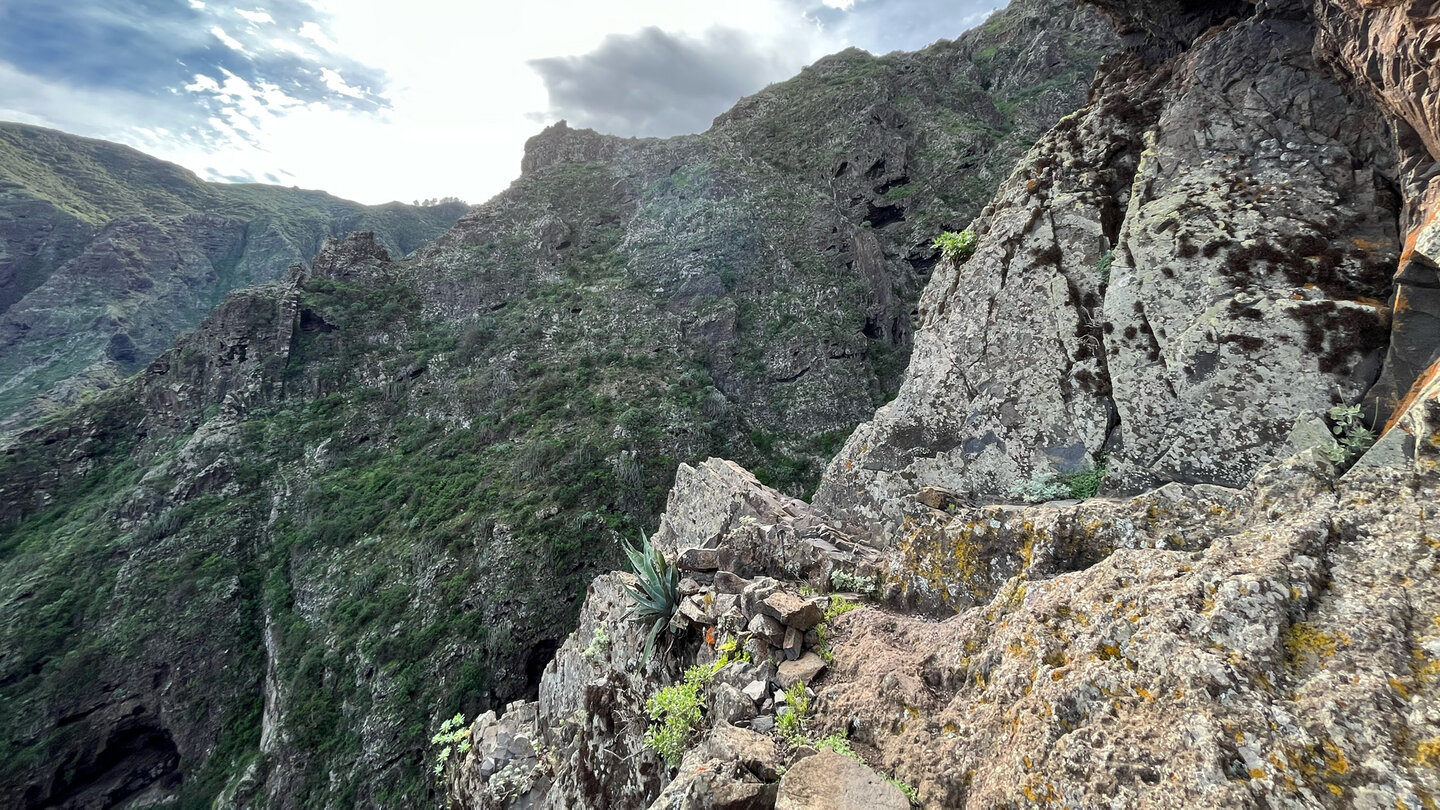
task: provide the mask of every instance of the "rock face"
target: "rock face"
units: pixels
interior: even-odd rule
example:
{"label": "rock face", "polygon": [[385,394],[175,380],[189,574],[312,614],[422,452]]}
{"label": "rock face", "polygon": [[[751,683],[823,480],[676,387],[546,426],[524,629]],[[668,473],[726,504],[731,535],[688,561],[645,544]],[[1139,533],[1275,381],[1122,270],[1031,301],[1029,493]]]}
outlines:
{"label": "rock face", "polygon": [[[799,570],[817,587],[836,574],[872,578],[882,558],[794,499],[810,491],[841,438],[895,391],[908,353],[913,305],[934,264],[933,236],[970,220],[1041,131],[1082,102],[1096,63],[1117,41],[1096,13],[1062,0],[1026,0],[974,32],[915,54],[842,53],[741,103],[706,133],[669,140],[626,140],[555,126],[532,141],[522,176],[501,196],[468,212],[443,238],[409,254],[367,216],[343,220],[361,234],[329,242],[330,226],[290,230],[279,209],[323,201],[274,189],[214,189],[177,173],[136,206],[146,161],[130,152],[44,134],[48,147],[74,149],[106,194],[29,170],[24,191],[102,232],[2,316],[52,336],[75,331],[61,281],[83,274],[86,304],[121,313],[98,350],[87,332],[69,359],[89,370],[102,348],[140,372],[59,418],[18,433],[0,461],[0,706],[0,741],[0,804],[28,807],[93,800],[231,807],[411,807],[434,798],[429,742],[441,719],[536,701],[567,716],[606,716],[580,730],[564,773],[551,769],[559,745],[537,731],[474,738],[488,753],[470,787],[509,795],[526,784],[579,800],[606,783],[617,807],[655,799],[663,785],[657,758],[644,767],[641,672],[629,697],[541,684],[547,663],[558,654],[582,685],[600,671],[563,645],[593,576],[617,565],[619,545],[654,524],[679,465],[722,454],[751,466],[774,490],[737,468],[707,471],[753,508],[718,518],[742,529],[728,546],[679,528],[657,539],[687,559],[685,633],[740,632],[758,616],[767,633],[751,652],[774,659],[738,674],[712,701],[716,717],[779,726],[777,664],[819,650],[812,605],[772,616],[757,608]],[[214,278],[276,279],[231,295],[168,351],[151,298],[182,314],[215,289]],[[772,799],[777,777],[746,771],[684,792],[730,791],[736,802]],[[625,751],[603,741],[636,725]],[[32,257],[52,249],[18,230]],[[269,276],[259,275],[260,257],[284,257]],[[215,211],[198,205],[237,192]]]}
{"label": "rock face", "polygon": [[[813,679],[815,714],[804,727],[809,734],[841,733],[874,766],[913,786],[926,806],[979,808],[1048,801],[1083,807],[1292,807],[1419,806],[1438,789],[1431,742],[1437,739],[1434,612],[1440,611],[1440,590],[1430,585],[1439,522],[1429,504],[1440,481],[1435,427],[1440,407],[1433,393],[1408,411],[1419,451],[1395,464],[1361,463],[1343,476],[1315,449],[1268,466],[1244,489],[1172,484],[1134,498],[1094,500],[1080,507],[1016,507],[1008,532],[1022,548],[1019,565],[974,606],[940,623],[874,606],[845,614],[828,627],[835,665]],[[671,803],[674,796],[731,796],[730,778],[708,773],[704,733],[653,806],[893,807],[898,791],[838,754],[820,754],[791,765],[773,798],[732,806],[715,799]],[[598,623],[624,635],[627,623],[613,624],[627,600],[592,596],[585,608],[609,610],[604,622],[585,621],[546,674],[536,728],[588,728],[594,721],[558,696],[566,691],[598,703],[658,688],[664,677],[617,685],[612,669],[574,678],[575,652]],[[551,780],[569,779],[574,764],[599,750],[637,751],[642,729],[607,725],[605,737],[585,740],[559,732]],[[461,765],[452,780],[452,802],[458,807],[571,806],[580,799],[644,807],[637,794],[622,803],[611,794],[558,794],[541,783],[513,801],[485,803],[461,788],[471,765]],[[681,660],[708,650],[702,636],[678,638],[672,653]],[[844,800],[868,793],[836,789],[852,777],[885,794],[851,805]],[[669,519],[684,520],[692,502],[672,500]],[[638,625],[629,624],[628,649],[639,650]],[[955,521],[999,523],[962,512]],[[531,707],[511,707],[515,717],[533,718]]]}
{"label": "rock face", "polygon": [[[780,733],[764,711],[768,682],[711,684],[686,756],[633,806],[732,806],[781,807],[836,807],[844,771],[884,792],[856,806],[904,806],[876,773],[910,786],[924,807],[1323,808],[1431,806],[1440,788],[1440,656],[1436,494],[1440,489],[1440,347],[1423,320],[1432,263],[1430,155],[1418,130],[1435,110],[1425,98],[1439,16],[1411,4],[1325,2],[1102,3],[1132,47],[1103,65],[1088,105],[1046,135],[972,225],[981,239],[972,257],[940,264],[922,299],[914,355],[898,398],[857,429],[828,470],[812,506],[781,495],[726,461],[681,468],[655,542],[672,558],[707,562],[689,573],[698,592],[740,595],[729,629],[785,682],[804,664],[811,697],[798,730]],[[791,753],[773,799],[753,772],[710,773],[706,740],[728,734],[724,712],[735,686],[760,707],[748,727]],[[781,659],[779,617],[797,618],[801,586],[822,593],[863,584],[874,600],[848,613],[826,612],[814,650]],[[626,670],[625,699],[656,692],[690,663],[714,660],[707,623],[675,622],[668,654],[649,676]],[[1101,495],[1029,506],[1013,486],[1035,473],[1079,473],[1109,458]],[[1325,417],[1335,404],[1362,403],[1380,441],[1341,463]],[[589,754],[578,737],[561,735],[553,780]],[[578,689],[562,653],[541,687]],[[538,785],[509,805],[577,802]],[[638,751],[644,732],[632,725],[598,743]],[[596,700],[615,673],[599,671],[584,688]],[[471,794],[451,790],[454,807],[478,806]],[[589,628],[584,622],[562,649],[577,649]]]}
{"label": "rock face", "polygon": [[910,807],[910,802],[899,789],[881,779],[875,772],[862,763],[832,751],[826,751],[803,759],[786,773],[780,784],[774,807],[778,810],[905,810]]}
{"label": "rock face", "polygon": [[1371,4],[1339,0],[1314,6],[1321,27],[1316,47],[1344,78],[1374,98],[1391,116],[1400,159],[1399,181],[1406,206],[1401,223],[1402,255],[1396,276],[1390,345],[1381,376],[1367,398],[1378,414],[1393,413],[1431,364],[1440,358],[1435,346],[1440,345],[1440,192],[1440,99],[1440,68],[1432,57],[1436,45],[1435,10],[1424,4]]}
{"label": "rock face", "polygon": [[0,433],[12,434],[36,418],[76,403],[84,393],[111,387],[141,369],[197,324],[233,289],[279,279],[288,266],[312,256],[325,238],[367,229],[399,256],[441,235],[466,210],[464,204],[363,206],[320,193],[266,186],[204,183],[183,169],[120,146],[20,124],[0,123]]}
{"label": "rock face", "polygon": [[1364,94],[1346,91],[1313,56],[1317,23],[1300,9],[1263,3],[1251,16],[1218,27],[1182,53],[1147,69],[1134,54],[1106,63],[1090,105],[1044,137],[974,225],[981,242],[969,261],[943,264],[921,302],[922,326],[907,383],[896,400],[853,435],[826,473],[816,501],[898,535],[895,518],[882,516],[878,506],[926,485],[1002,499],[1032,477],[1079,472],[1109,461],[1108,489],[1129,493],[1170,481],[1241,486],[1258,468],[1290,451],[1296,426],[1320,418],[1336,400],[1356,402],[1379,373],[1386,349],[1402,201],[1389,193],[1401,170],[1380,113]]}

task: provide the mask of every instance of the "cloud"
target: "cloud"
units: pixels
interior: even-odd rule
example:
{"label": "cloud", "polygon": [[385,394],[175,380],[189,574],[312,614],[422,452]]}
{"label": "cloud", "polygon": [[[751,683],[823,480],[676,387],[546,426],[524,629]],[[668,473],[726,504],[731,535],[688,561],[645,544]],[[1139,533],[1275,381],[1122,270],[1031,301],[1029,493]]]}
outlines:
{"label": "cloud", "polygon": [[618,135],[662,136],[703,131],[714,117],[740,98],[792,73],[801,66],[783,52],[761,49],[745,32],[730,28],[713,28],[698,37],[670,33],[652,26],[630,35],[608,35],[596,49],[583,55],[530,60],[529,65],[541,76],[550,97],[549,116],[568,119],[572,124]]}
{"label": "cloud", "polygon": [[249,82],[269,82],[306,101],[317,101],[343,107],[372,108],[383,104],[384,73],[343,55],[330,55],[324,66],[346,75],[350,87],[373,87],[381,90],[357,96],[336,93],[316,66],[303,58],[314,40],[306,34],[320,32],[328,21],[306,0],[276,0],[264,9],[230,9],[202,2],[180,3],[173,0],[70,0],[66,2],[0,3],[0,51],[15,68],[38,77],[88,89],[108,88],[158,97],[191,82],[197,73],[220,79],[226,71]]}
{"label": "cloud", "polygon": [[254,24],[274,24],[275,20],[266,12],[262,10],[249,10],[235,9],[236,13],[240,16]]}
{"label": "cloud", "polygon": [[806,6],[805,16],[848,43],[877,54],[898,50],[917,50],[943,38],[949,39],[980,23],[991,13],[1007,4],[1009,0],[823,0],[812,2]]}
{"label": "cloud", "polygon": [[252,0],[227,4],[208,0],[0,0],[0,117],[125,143],[214,179],[253,178],[320,189],[365,202],[450,196],[483,201],[515,178],[525,140],[548,118],[625,134],[667,134],[700,130],[736,101],[825,54],[852,44],[874,51],[917,46],[961,32],[964,18],[1003,0],[730,0],[724,3],[678,3],[673,0],[627,0],[623,3],[559,0],[523,4],[459,3],[450,0]]}

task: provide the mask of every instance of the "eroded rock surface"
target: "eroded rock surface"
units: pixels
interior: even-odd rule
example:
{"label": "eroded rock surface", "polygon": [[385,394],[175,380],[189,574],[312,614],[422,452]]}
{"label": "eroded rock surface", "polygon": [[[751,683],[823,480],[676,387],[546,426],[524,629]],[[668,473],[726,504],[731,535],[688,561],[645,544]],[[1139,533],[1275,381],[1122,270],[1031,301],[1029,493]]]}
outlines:
{"label": "eroded rock surface", "polygon": [[901,526],[883,505],[926,485],[989,499],[1005,499],[1031,477],[1071,473],[1109,462],[1108,488],[1130,493],[1171,481],[1242,486],[1260,467],[1293,451],[1295,425],[1319,419],[1335,401],[1356,402],[1379,375],[1390,333],[1392,273],[1401,250],[1397,229],[1404,201],[1390,192],[1402,169],[1381,113],[1363,90],[1345,88],[1313,55],[1317,23],[1302,10],[1283,4],[1263,4],[1251,15],[1215,26],[1185,52],[1149,67],[1134,53],[1105,64],[1089,105],[1043,138],[975,224],[980,244],[968,261],[943,264],[920,302],[921,324],[907,382],[896,399],[855,432],[827,471],[816,502],[898,542]]}
{"label": "eroded rock surface", "polygon": [[[1106,63],[1088,106],[1048,133],[973,225],[981,241],[967,262],[942,262],[922,299],[915,352],[900,397],[852,435],[810,505],[772,492],[728,461],[681,469],[656,541],[686,566],[693,600],[682,622],[733,633],[785,683],[798,676],[814,693],[798,735],[775,739],[794,748],[773,800],[739,771],[710,774],[699,752],[660,774],[662,806],[710,806],[746,789],[747,807],[831,806],[841,769],[909,784],[925,807],[1295,808],[1426,807],[1440,796],[1440,512],[1440,368],[1422,314],[1433,263],[1423,128],[1432,112],[1384,96],[1426,93],[1432,64],[1417,56],[1438,21],[1414,3],[1105,3],[1133,50]],[[823,593],[861,580],[871,598],[860,610],[826,614],[815,651],[792,656],[780,618],[799,621],[802,584]],[[1081,471],[1107,457],[1111,466],[1101,497],[1019,506],[1011,488],[1033,474]],[[1336,466],[1326,411],[1338,403],[1364,402],[1381,438],[1366,454]],[[765,709],[768,682],[715,685],[693,751],[724,723],[738,692],[760,712],[743,720],[755,734],[776,733]],[[713,659],[705,636],[674,635],[670,666]],[[729,621],[704,611],[705,593],[737,598]],[[839,737],[861,762],[817,749]],[[864,806],[896,802],[896,790]],[[652,692],[678,673],[651,679]]]}

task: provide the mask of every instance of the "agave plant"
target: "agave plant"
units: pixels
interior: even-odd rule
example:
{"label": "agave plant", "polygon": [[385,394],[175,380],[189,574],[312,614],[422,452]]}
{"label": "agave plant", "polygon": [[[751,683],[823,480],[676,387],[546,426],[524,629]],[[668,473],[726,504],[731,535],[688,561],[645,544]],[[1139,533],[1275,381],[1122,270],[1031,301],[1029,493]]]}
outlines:
{"label": "agave plant", "polygon": [[642,531],[642,545],[639,550],[627,543],[625,551],[639,580],[638,587],[626,589],[633,602],[626,617],[652,623],[645,649],[645,661],[650,660],[658,636],[671,619],[679,605],[679,570],[668,563],[660,552],[654,548],[646,535]]}

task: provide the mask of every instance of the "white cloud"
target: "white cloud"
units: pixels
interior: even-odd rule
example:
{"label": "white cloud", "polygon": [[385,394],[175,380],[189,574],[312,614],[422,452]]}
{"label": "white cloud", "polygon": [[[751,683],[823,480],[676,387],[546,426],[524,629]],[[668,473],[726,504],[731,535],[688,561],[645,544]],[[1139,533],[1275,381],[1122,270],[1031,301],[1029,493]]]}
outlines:
{"label": "white cloud", "polygon": [[325,85],[334,92],[344,96],[359,99],[365,98],[365,94],[347,84],[339,72],[329,68],[322,68],[321,73]]}
{"label": "white cloud", "polygon": [[231,49],[239,53],[244,54],[247,52],[244,46],[237,40],[226,33],[220,26],[215,26],[210,29],[210,33]]}
{"label": "white cloud", "polygon": [[327,36],[324,30],[316,23],[312,21],[307,21],[301,27],[298,33],[302,37],[308,39],[327,51],[333,52],[338,50],[339,46]]}
{"label": "white cloud", "polygon": [[236,13],[245,19],[255,24],[272,24],[276,23],[269,13],[262,10],[244,10],[236,8]]}

